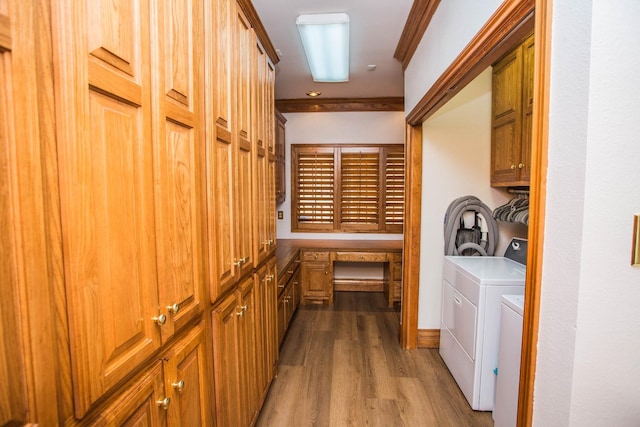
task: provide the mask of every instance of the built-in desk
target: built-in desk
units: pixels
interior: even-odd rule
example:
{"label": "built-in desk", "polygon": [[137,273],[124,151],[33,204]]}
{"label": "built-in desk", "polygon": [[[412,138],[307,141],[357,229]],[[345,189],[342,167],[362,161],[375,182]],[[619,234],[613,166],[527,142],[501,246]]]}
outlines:
{"label": "built-in desk", "polygon": [[[396,301],[400,301],[401,294],[402,260],[402,240],[300,240],[278,239],[276,252],[278,277],[284,281],[280,289],[283,293],[287,287],[286,282],[288,277],[299,275],[298,283],[299,289],[299,300],[301,304],[314,303],[332,304],[336,281],[334,277],[334,262],[379,263],[384,264],[384,276],[381,284],[381,288],[390,307]],[[374,285],[349,288],[348,290],[377,290]],[[300,271],[292,267],[294,260],[299,260],[300,266]],[[341,290],[347,290],[341,283]]]}

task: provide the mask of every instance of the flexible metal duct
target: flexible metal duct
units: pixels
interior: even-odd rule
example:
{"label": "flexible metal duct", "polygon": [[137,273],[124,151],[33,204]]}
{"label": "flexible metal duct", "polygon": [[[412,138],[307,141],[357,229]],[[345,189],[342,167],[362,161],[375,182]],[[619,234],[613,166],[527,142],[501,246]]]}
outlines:
{"label": "flexible metal duct", "polygon": [[[465,196],[454,200],[449,206],[445,214],[444,223],[444,255],[460,255],[464,249],[473,249],[477,254],[485,256],[493,256],[498,238],[498,228],[497,223],[492,214],[492,210],[475,196]],[[469,242],[456,246],[456,240],[461,218],[467,212],[475,212],[480,215],[483,222],[483,231],[480,243]]]}

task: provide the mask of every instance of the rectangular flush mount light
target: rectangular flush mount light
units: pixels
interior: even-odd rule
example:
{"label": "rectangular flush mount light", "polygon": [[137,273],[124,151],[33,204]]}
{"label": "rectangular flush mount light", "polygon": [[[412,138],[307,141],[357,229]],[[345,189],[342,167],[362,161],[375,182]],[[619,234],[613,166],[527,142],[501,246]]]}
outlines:
{"label": "rectangular flush mount light", "polygon": [[349,16],[345,13],[333,13],[329,14],[320,14],[300,15],[296,21],[313,78],[317,82],[347,82],[349,78]]}

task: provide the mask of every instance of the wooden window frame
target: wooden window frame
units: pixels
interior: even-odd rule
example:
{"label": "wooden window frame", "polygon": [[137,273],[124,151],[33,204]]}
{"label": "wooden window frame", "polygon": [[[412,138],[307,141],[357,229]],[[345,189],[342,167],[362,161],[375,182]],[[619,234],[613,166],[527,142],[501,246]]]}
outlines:
{"label": "wooden window frame", "polygon": [[[398,193],[403,194],[401,203],[404,207],[404,181],[399,191],[397,181],[394,186],[388,185],[387,178],[387,161],[388,155],[396,155],[400,152],[404,154],[404,144],[292,144],[291,149],[292,164],[291,169],[291,232],[356,233],[390,233],[401,234],[403,231],[404,215],[398,215],[397,210],[387,215],[387,206],[394,195],[397,200]],[[344,191],[342,154],[353,154],[359,152],[370,154],[377,154],[378,169],[377,198],[377,211],[375,223],[371,214],[363,215],[361,222],[354,220],[347,222],[343,219],[342,211]],[[301,162],[305,161],[302,156],[309,158],[313,153],[317,153],[328,159],[330,152],[333,156],[333,200],[331,220],[323,222],[320,217],[317,222],[301,223],[299,214],[301,188],[299,181]],[[329,218],[325,211],[318,216]],[[402,174],[406,172],[406,162]]]}

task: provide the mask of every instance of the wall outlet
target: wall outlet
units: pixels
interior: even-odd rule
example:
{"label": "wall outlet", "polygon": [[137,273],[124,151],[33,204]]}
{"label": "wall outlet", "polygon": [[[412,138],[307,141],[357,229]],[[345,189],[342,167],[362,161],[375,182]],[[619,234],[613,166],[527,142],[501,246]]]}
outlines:
{"label": "wall outlet", "polygon": [[284,218],[283,213],[283,211],[277,211],[277,217],[280,221],[281,220]]}

